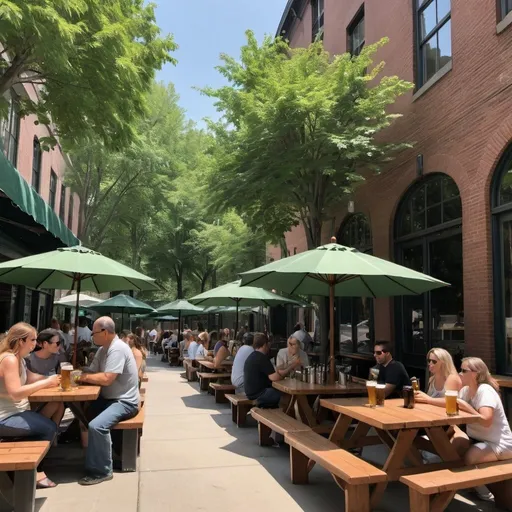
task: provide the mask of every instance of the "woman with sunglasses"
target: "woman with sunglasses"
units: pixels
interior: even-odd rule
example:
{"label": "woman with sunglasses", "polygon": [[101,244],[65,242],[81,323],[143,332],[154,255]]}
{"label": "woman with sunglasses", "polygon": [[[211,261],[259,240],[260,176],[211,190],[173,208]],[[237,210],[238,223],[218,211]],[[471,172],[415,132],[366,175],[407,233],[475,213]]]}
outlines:
{"label": "woman with sunglasses", "polygon": [[[39,349],[32,352],[25,360],[28,370],[34,374],[45,376],[52,376],[60,373],[60,363],[66,361],[66,354],[61,352],[60,348],[63,341],[58,330],[50,328],[40,332],[37,337],[37,346]],[[63,402],[49,402],[39,412],[59,425],[65,412],[65,407]]]}
{"label": "woman with sunglasses", "polygon": [[442,348],[432,348],[427,355],[428,368],[431,376],[428,383],[427,394],[420,391],[415,392],[415,400],[420,403],[425,403],[445,407],[445,401],[444,397],[447,390],[451,390],[459,392],[462,387],[462,383],[454,365],[452,357],[449,352]]}
{"label": "woman with sunglasses", "polygon": [[[26,368],[25,357],[29,355],[35,348],[37,337],[36,331],[31,325],[21,322],[11,327],[0,344],[0,437],[28,437],[32,439],[54,441],[57,431],[57,425],[47,417],[31,410],[27,397],[33,393],[46,388],[57,386],[60,382],[60,376],[56,375],[46,377],[35,374]],[[43,488],[56,487],[39,466],[37,477],[37,488]]]}

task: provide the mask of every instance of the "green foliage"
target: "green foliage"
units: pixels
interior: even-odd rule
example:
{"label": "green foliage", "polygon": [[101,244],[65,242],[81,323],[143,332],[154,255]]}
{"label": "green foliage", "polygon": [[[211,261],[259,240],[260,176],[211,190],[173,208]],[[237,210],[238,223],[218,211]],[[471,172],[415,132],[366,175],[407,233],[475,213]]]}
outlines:
{"label": "green foliage", "polygon": [[408,146],[404,143],[387,143],[381,134],[399,115],[388,112],[397,97],[409,91],[412,85],[396,77],[381,77],[383,63],[374,66],[373,57],[385,41],[366,47],[358,58],[346,54],[332,57],[324,50],[321,42],[315,42],[307,48],[292,49],[281,39],[266,38],[260,46],[249,30],[247,45],[242,48],[240,61],[223,55],[223,65],[218,69],[231,84],[217,89],[207,88],[202,92],[217,99],[216,106],[224,115],[222,122],[210,124],[218,144],[215,150],[216,166],[210,175],[209,182],[213,208],[220,210],[235,207],[254,230],[265,233],[276,244],[292,226],[302,222],[305,228],[310,249],[320,244],[322,224],[327,217],[330,208],[352,193],[355,184],[363,180],[367,170],[378,172],[394,153]]}
{"label": "green foliage", "polygon": [[0,0],[0,42],[2,46],[0,65],[3,69],[0,78],[0,97],[15,84],[35,84],[37,95],[33,92],[22,101],[22,114],[35,113],[41,123],[58,126],[58,133],[75,142],[83,140],[83,134],[91,131],[106,147],[122,147],[135,139],[134,122],[145,112],[145,92],[149,90],[153,82],[155,71],[167,62],[174,62],[169,53],[177,48],[171,36],[162,37],[155,21],[154,4],[148,4],[141,0]]}

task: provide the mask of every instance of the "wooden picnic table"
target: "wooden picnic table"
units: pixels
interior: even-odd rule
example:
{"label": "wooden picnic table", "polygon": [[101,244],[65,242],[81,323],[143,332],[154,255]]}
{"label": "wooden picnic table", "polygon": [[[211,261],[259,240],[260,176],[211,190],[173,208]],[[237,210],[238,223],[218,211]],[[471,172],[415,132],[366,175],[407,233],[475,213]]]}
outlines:
{"label": "wooden picnic table", "polygon": [[233,363],[234,362],[230,360],[226,361],[222,361],[221,368],[215,368],[214,365],[213,361],[205,360],[196,360],[198,365],[203,368],[207,371],[220,370],[224,372],[226,371],[230,371],[232,367]]}
{"label": "wooden picnic table", "polygon": [[288,415],[294,416],[295,405],[297,405],[298,415],[301,420],[310,427],[317,427],[319,422],[319,417],[315,416],[307,396],[312,396],[316,397],[323,396],[352,396],[366,393],[366,386],[360,383],[349,383],[344,386],[337,384],[312,384],[293,379],[288,378],[283,380],[273,382],[273,387],[289,397],[285,410]]}
{"label": "wooden picnic table", "polygon": [[80,385],[76,387],[72,387],[71,391],[62,391],[59,386],[43,389],[31,394],[28,398],[29,402],[39,404],[38,409],[42,409],[46,403],[53,402],[64,402],[66,406],[70,408],[74,415],[87,427],[88,423],[87,419],[81,406],[84,402],[95,401],[98,397],[101,390],[101,386],[85,385]]}
{"label": "wooden picnic table", "polygon": [[[453,416],[447,416],[444,408],[426,404],[416,404],[414,409],[404,409],[402,399],[386,399],[384,407],[371,408],[367,404],[367,397],[362,398],[336,399],[322,399],[320,403],[322,407],[340,413],[329,439],[345,449],[380,444],[386,444],[390,450],[388,457],[382,469],[387,475],[387,481],[377,484],[371,494],[371,508],[377,507],[389,482],[398,480],[401,476],[427,472],[433,470],[454,468],[465,464],[450,442],[449,426],[473,423],[478,422],[479,416],[463,412]],[[438,454],[443,462],[439,463],[424,464],[418,447]],[[344,439],[354,419],[357,425],[350,438]],[[372,426],[376,432],[376,436],[367,436]],[[427,435],[428,439],[422,438],[423,433]],[[406,458],[409,464],[406,468]]]}

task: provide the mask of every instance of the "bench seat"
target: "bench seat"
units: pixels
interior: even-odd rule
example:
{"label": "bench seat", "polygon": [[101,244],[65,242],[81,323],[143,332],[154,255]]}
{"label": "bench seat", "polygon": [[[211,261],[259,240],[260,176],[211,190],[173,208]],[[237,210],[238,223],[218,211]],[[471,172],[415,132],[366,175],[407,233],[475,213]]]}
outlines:
{"label": "bench seat", "polygon": [[200,372],[196,372],[199,379],[200,386],[200,390],[204,391],[208,391],[208,386],[211,381],[215,381],[225,379],[231,379],[231,373],[222,373]]}
{"label": "bench seat", "polygon": [[290,432],[285,434],[285,442],[290,445],[291,478],[294,484],[301,484],[308,483],[308,467],[311,460],[315,462],[330,472],[336,482],[345,491],[345,512],[370,512],[370,485],[387,481],[387,474],[369,463],[361,459],[314,432],[310,431]]}
{"label": "bench seat", "polygon": [[[14,484],[8,488],[8,492],[4,492],[4,497],[11,502],[15,512],[34,512],[35,508],[35,502],[37,471],[38,466],[50,448],[50,442],[46,441],[21,441],[17,442],[0,442],[0,472],[14,472]],[[2,481],[10,483],[8,477],[4,473]]]}
{"label": "bench seat", "polygon": [[214,394],[216,403],[229,403],[225,396],[228,392],[228,394],[234,393],[236,388],[231,384],[225,384],[213,382],[210,382],[209,387],[212,390],[212,394]]}
{"label": "bench seat", "polygon": [[232,420],[236,423],[238,427],[243,427],[246,423],[247,415],[252,407],[256,405],[256,401],[248,399],[245,394],[226,394],[225,396],[228,401],[231,402]]}
{"label": "bench seat", "polygon": [[420,512],[434,511],[441,512],[447,507],[457,491],[483,485],[487,486],[495,494],[496,506],[505,509],[511,510],[512,504],[512,482],[506,482],[512,478],[512,460],[501,461],[451,469],[447,469],[401,477],[400,481],[409,487],[411,509]]}
{"label": "bench seat", "polygon": [[255,406],[250,413],[255,420],[258,421],[259,445],[262,446],[269,446],[273,445],[270,435],[272,431],[284,435],[290,432],[311,431],[311,428],[300,421],[293,418],[288,415],[283,411],[279,409],[262,409]]}

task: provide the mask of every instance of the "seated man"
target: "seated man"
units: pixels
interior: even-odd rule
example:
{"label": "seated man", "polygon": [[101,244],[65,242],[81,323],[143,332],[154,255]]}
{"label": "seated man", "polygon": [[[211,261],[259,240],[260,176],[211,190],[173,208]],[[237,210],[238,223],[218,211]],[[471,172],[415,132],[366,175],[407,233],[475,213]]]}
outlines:
{"label": "seated man", "polygon": [[244,386],[244,369],[245,363],[250,354],[254,353],[253,343],[254,335],[248,332],[243,335],[243,346],[239,348],[234,359],[231,376],[231,383],[236,387],[235,394],[241,394],[245,393]]}
{"label": "seated man", "polygon": [[287,348],[279,349],[276,359],[276,368],[280,369],[288,367],[293,361],[300,360],[303,367],[309,366],[309,360],[307,355],[305,351],[300,348],[299,342],[293,335],[288,338],[287,344]]}
{"label": "seated man", "polygon": [[92,334],[94,343],[100,347],[91,365],[81,377],[80,383],[101,386],[101,393],[99,398],[93,402],[87,412],[92,419],[89,424],[88,431],[88,443],[85,466],[86,476],[78,482],[82,485],[92,485],[113,479],[112,443],[110,429],[119,422],[135,416],[138,412],[139,402],[138,375],[136,362],[132,351],[128,345],[119,339],[115,333],[115,323],[111,318],[105,316],[97,319],[94,324]]}
{"label": "seated man", "polygon": [[380,384],[386,384],[385,395],[388,397],[394,394],[401,394],[403,386],[410,385],[410,378],[404,366],[401,362],[394,360],[391,353],[391,347],[390,343],[386,341],[381,342],[376,342],[374,348],[374,356],[377,362],[377,366],[371,369],[372,374],[378,374],[377,381]]}
{"label": "seated man", "polygon": [[244,366],[244,386],[247,397],[252,400],[256,400],[259,407],[266,408],[278,408],[281,396],[279,391],[272,387],[272,382],[281,380],[303,364],[298,359],[292,362],[288,367],[275,370],[268,357],[270,350],[270,343],[266,335],[262,333],[255,333],[253,345],[254,352],[249,355]]}

